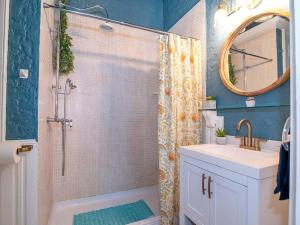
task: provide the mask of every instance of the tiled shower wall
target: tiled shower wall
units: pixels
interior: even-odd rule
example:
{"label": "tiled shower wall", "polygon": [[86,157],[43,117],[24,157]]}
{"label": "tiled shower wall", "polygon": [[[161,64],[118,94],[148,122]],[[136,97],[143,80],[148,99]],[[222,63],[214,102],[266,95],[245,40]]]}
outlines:
{"label": "tiled shower wall", "polygon": [[[77,89],[73,90],[68,98],[67,117],[73,119],[73,128],[68,128],[67,135],[66,162],[66,173],[64,177],[61,176],[62,161],[61,136],[61,128],[57,127],[53,129],[54,179],[53,177],[54,197],[55,201],[67,200],[113,192],[157,184],[158,180],[157,106],[158,97],[159,51],[159,43],[157,34],[116,25],[112,25],[115,31],[111,33],[105,33],[99,29],[101,21],[69,14],[69,32],[73,39],[73,51],[75,55],[75,72],[69,76],[77,86]],[[66,78],[61,80],[62,84]],[[62,98],[60,104],[62,109]]]}
{"label": "tiled shower wall", "polygon": [[41,16],[40,49],[39,80],[39,91],[38,114],[39,121],[38,124],[38,133],[39,155],[39,160],[38,205],[39,214],[38,223],[40,225],[46,225],[51,209],[53,201],[53,184],[52,180],[53,168],[53,161],[51,145],[51,136],[52,132],[46,121],[48,116],[52,115],[53,108],[52,93],[51,87],[52,87],[53,74],[52,51],[53,34],[51,30],[54,26],[54,11],[41,9]]}

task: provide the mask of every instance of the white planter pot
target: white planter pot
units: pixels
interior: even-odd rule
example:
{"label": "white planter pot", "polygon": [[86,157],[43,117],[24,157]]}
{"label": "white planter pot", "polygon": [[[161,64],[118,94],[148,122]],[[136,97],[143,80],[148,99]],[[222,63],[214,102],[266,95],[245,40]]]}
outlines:
{"label": "white planter pot", "polygon": [[249,107],[255,107],[256,102],[254,101],[256,100],[246,100],[246,106]]}
{"label": "white planter pot", "polygon": [[216,137],[216,143],[220,145],[226,145],[227,143],[227,137]]}
{"label": "white planter pot", "polygon": [[216,100],[205,100],[203,103],[203,108],[206,109],[216,109]]}

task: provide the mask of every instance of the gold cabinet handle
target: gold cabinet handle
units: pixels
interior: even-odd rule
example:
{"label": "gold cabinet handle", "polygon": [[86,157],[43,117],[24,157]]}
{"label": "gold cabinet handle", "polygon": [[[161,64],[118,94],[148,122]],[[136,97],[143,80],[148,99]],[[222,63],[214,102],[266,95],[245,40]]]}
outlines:
{"label": "gold cabinet handle", "polygon": [[28,152],[30,152],[33,148],[33,146],[31,145],[22,145],[21,147],[16,149],[17,154]]}
{"label": "gold cabinet handle", "polygon": [[204,196],[206,191],[205,185],[205,181],[206,177],[205,174],[202,174],[202,192]]}
{"label": "gold cabinet handle", "polygon": [[208,198],[211,199],[211,195],[213,194],[211,190],[211,184],[213,181],[211,177],[209,175],[208,182]]}

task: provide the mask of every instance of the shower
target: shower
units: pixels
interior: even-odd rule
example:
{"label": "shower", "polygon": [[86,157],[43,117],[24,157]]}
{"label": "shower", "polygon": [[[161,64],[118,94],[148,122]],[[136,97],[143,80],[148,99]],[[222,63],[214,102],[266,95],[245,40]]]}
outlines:
{"label": "shower", "polygon": [[63,101],[63,118],[52,118],[48,117],[47,122],[54,122],[59,123],[61,124],[62,132],[62,176],[66,175],[65,174],[65,162],[66,142],[66,135],[67,127],[72,128],[73,126],[73,120],[67,118],[67,96],[70,95],[70,94],[72,90],[77,88],[77,87],[73,82],[72,80],[68,78],[65,83],[64,90],[63,92],[58,92],[59,95],[63,95],[64,96]]}

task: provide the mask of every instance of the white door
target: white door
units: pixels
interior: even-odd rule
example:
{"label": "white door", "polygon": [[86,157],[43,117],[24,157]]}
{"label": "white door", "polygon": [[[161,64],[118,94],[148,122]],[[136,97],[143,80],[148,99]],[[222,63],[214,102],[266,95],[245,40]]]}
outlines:
{"label": "white door", "polygon": [[181,181],[183,186],[182,190],[184,205],[185,210],[189,212],[189,214],[193,215],[193,218],[190,218],[198,225],[209,225],[209,199],[207,193],[207,186],[208,172],[204,170],[190,164],[184,163],[183,173],[181,177],[183,180]]}
{"label": "white door", "polygon": [[292,0],[290,5],[291,9],[291,17],[292,15],[291,24],[291,85],[291,109],[292,129],[291,136],[292,134],[291,151],[290,149],[291,154],[290,158],[291,158],[290,192],[289,211],[289,225],[300,225],[300,164],[300,99],[300,36],[300,16],[299,12],[300,2],[299,0]]}
{"label": "white door", "polygon": [[[1,90],[2,84],[1,86],[3,76],[4,66],[4,61],[3,63],[4,55],[4,45],[5,35],[4,31],[5,19],[5,1],[1,0],[0,3],[0,92],[1,94]],[[0,95],[0,105],[2,105],[2,99]]]}
{"label": "white door", "polygon": [[246,187],[217,175],[210,173],[208,179],[208,191],[210,191],[209,197],[210,199],[210,225],[246,225],[247,221],[247,189]]}
{"label": "white door", "polygon": [[3,101],[5,97],[4,92],[4,88],[3,84],[5,83],[5,72],[6,68],[5,63],[7,54],[6,53],[7,34],[8,14],[9,16],[8,9],[8,1],[10,0],[1,0],[0,3],[0,142],[4,140],[4,132],[3,125],[4,127],[3,116],[5,111],[4,110],[4,106],[5,102]]}

